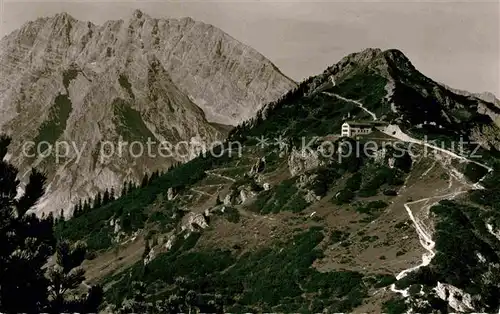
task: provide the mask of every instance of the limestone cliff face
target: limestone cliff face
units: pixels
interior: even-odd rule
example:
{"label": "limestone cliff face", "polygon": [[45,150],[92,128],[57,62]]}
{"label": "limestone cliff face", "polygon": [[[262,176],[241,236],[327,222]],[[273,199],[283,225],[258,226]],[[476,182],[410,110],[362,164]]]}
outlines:
{"label": "limestone cliff face", "polygon": [[[159,142],[167,141],[174,145],[184,141],[188,143],[211,142],[224,138],[226,130],[208,120],[229,124],[234,124],[252,115],[262,104],[279,96],[294,84],[261,55],[213,27],[187,18],[179,20],[156,20],[136,11],[128,21],[110,21],[101,26],[76,20],[65,13],[31,22],[0,40],[0,132],[9,134],[14,140],[9,152],[10,160],[26,174],[33,167],[39,167],[49,175],[48,195],[38,207],[41,212],[69,210],[71,204],[82,198],[90,197],[106,188],[119,188],[124,180],[140,180],[144,173],[166,168],[174,162],[186,160],[193,157],[184,144],[158,155]],[[65,158],[56,158],[53,149],[48,157],[42,159],[31,146],[22,146],[29,142],[54,144],[64,142],[70,147],[63,147]],[[153,154],[145,152],[141,155],[139,144],[133,149],[126,146],[119,151],[118,143],[141,142],[146,150],[148,140],[153,141]]]}
{"label": "limestone cliff face", "polygon": [[19,70],[36,70],[36,75],[42,74],[46,67],[50,69],[72,62],[89,71],[103,72],[117,65],[130,68],[129,63],[153,54],[162,66],[169,74],[173,82],[196,104],[204,110],[209,121],[233,125],[253,116],[256,111],[264,104],[274,100],[296,85],[293,81],[286,77],[265,57],[253,49],[241,43],[222,31],[210,25],[187,18],[179,19],[154,19],[139,11],[135,11],[129,20],[109,21],[100,27],[89,22],[78,21],[67,14],[63,13],[51,18],[44,18],[28,23],[2,40],[1,44],[2,52],[1,63],[3,70],[0,87],[3,92],[9,84],[9,74],[19,74]]}
{"label": "limestone cliff face", "polygon": [[199,106],[205,111],[208,120],[224,124],[235,125],[253,116],[260,107],[267,103],[276,99],[295,86],[295,83],[286,77],[268,60],[262,55],[250,47],[242,44],[215,27],[187,18],[179,20],[161,20],[153,19],[137,11],[127,27],[133,30],[134,41],[140,44],[143,49],[153,51],[171,75],[173,81]]}

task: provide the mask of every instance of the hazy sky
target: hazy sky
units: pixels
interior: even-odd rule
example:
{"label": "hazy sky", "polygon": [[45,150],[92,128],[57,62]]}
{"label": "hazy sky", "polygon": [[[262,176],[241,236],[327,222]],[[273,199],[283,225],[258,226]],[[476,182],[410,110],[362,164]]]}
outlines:
{"label": "hazy sky", "polygon": [[287,75],[296,80],[320,73],[328,66],[336,62],[345,55],[368,47],[397,48],[403,51],[421,72],[452,87],[476,92],[491,91],[500,97],[500,0],[481,1],[377,1],[236,1],[80,1],[2,1],[2,10],[1,32],[2,36],[21,26],[26,21],[64,11],[81,20],[89,20],[99,24],[109,19],[129,18],[133,10],[138,8],[153,17],[179,17],[188,16],[217,26],[239,40],[255,48],[271,60]]}

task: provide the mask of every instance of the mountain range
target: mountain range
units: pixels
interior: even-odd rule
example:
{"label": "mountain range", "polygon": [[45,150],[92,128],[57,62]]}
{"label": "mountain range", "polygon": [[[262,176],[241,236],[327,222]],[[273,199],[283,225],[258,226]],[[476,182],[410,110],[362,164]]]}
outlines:
{"label": "mountain range", "polygon": [[[65,13],[29,22],[0,41],[0,64],[2,71],[0,82],[0,130],[12,137],[11,160],[23,173],[36,166],[46,171],[50,183],[48,196],[40,205],[40,212],[66,210],[80,199],[92,197],[106,189],[119,189],[125,180],[140,181],[145,173],[165,169],[177,162],[183,162],[193,157],[186,153],[172,153],[162,160],[152,161],[151,155],[131,159],[130,154],[116,154],[105,160],[99,158],[103,143],[111,141],[114,151],[120,142],[130,143],[137,141],[144,143],[149,139],[157,143],[167,141],[173,145],[183,141],[209,144],[214,141],[223,139],[229,128],[250,117],[264,104],[275,99],[296,85],[263,56],[215,27],[187,18],[179,19],[154,19],[138,10],[128,20],[110,21],[101,26],[77,20]],[[57,158],[52,154],[47,158],[40,157],[48,146],[65,142],[70,148],[63,158]],[[34,147],[40,143],[46,145],[36,155]]]}

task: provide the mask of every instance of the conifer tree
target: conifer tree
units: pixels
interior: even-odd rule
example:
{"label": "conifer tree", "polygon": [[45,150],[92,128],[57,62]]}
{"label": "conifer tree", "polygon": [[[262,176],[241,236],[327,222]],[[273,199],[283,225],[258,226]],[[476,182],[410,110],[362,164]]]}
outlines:
{"label": "conifer tree", "polygon": [[110,194],[108,189],[106,189],[103,196],[102,203],[103,206],[108,204],[110,201]]}
{"label": "conifer tree", "polygon": [[82,214],[83,210],[83,206],[81,198],[78,202],[77,207],[78,216]]}
{"label": "conifer tree", "polygon": [[142,257],[143,260],[148,256],[151,250],[151,249],[150,245],[149,240],[146,240],[144,251]]}
{"label": "conifer tree", "polygon": [[110,201],[114,201],[116,198],[114,188],[111,188],[110,193]]}
{"label": "conifer tree", "polygon": [[90,206],[91,208],[89,200],[86,199],[84,202],[83,208],[82,212],[86,212],[86,211],[90,210]]}
{"label": "conifer tree", "polygon": [[[52,253],[55,242],[52,230],[54,221],[49,218],[41,219],[32,214],[27,214],[28,210],[32,208],[43,194],[43,186],[45,182],[43,175],[34,170],[31,174],[23,196],[18,200],[16,200],[17,189],[19,182],[16,178],[18,172],[14,167],[2,161],[4,156],[0,156],[0,239],[1,243],[0,250],[0,312],[14,313],[21,312],[39,312],[47,302],[47,283],[44,273],[43,267]],[[3,146],[6,142],[0,139],[0,153],[4,154],[6,150]]]}
{"label": "conifer tree", "polygon": [[127,182],[124,182],[123,185],[121,193],[121,196],[123,196],[127,195],[128,191],[128,186]]}
{"label": "conifer tree", "polygon": [[55,313],[70,312],[81,312],[85,309],[97,313],[98,307],[102,300],[102,289],[99,287],[91,287],[86,297],[73,297],[69,298],[67,295],[74,294],[75,290],[85,281],[84,271],[81,265],[85,259],[86,251],[86,246],[82,243],[77,243],[73,246],[64,241],[57,244],[56,253],[56,258],[57,264],[51,267],[48,273],[49,283],[49,307],[51,311]]}
{"label": "conifer tree", "polygon": [[99,191],[94,200],[93,206],[93,209],[97,209],[97,208],[101,207],[102,203],[102,197],[100,192]]}
{"label": "conifer tree", "polygon": [[142,188],[146,187],[149,183],[149,178],[147,173],[146,173],[143,178],[141,184],[141,188]]}
{"label": "conifer tree", "polygon": [[156,179],[160,176],[159,175],[158,171],[154,171],[149,179],[148,183],[149,181],[149,185],[150,184]]}
{"label": "conifer tree", "polygon": [[128,193],[132,192],[135,188],[135,186],[133,182],[131,181],[129,181],[128,184],[128,189],[127,193]]}
{"label": "conifer tree", "polygon": [[3,160],[7,152],[10,139],[0,135],[0,270],[0,312],[9,313],[17,313],[21,312],[36,313],[46,311],[49,303],[48,294],[48,281],[45,275],[44,267],[49,257],[53,254],[56,241],[53,234],[53,228],[54,220],[52,215],[48,215],[47,218],[40,218],[32,213],[27,214],[44,194],[45,176],[33,169],[23,195],[18,199],[16,198],[19,183],[17,179],[18,171]]}

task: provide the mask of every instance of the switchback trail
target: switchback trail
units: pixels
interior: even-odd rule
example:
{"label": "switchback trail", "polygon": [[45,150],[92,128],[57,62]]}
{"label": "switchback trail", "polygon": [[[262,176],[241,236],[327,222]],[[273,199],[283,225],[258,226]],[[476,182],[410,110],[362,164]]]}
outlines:
{"label": "switchback trail", "polygon": [[[469,190],[462,190],[434,197],[424,198],[414,201],[405,203],[404,206],[410,219],[412,220],[418,235],[421,246],[426,250],[422,257],[422,261],[419,265],[401,271],[396,277],[397,280],[404,278],[410,273],[415,271],[424,266],[429,265],[436,253],[434,252],[435,243],[432,238],[432,234],[422,221],[419,220],[413,213],[410,206],[418,203],[425,202],[423,208],[429,208],[435,205],[445,199],[452,199],[459,195],[467,192]],[[472,189],[484,189],[480,183],[493,169],[485,164],[478,162],[457,154],[444,148],[436,146],[421,140],[412,137],[402,131],[398,125],[389,125],[383,132],[402,141],[421,145],[430,149],[438,151],[454,158],[473,163],[488,170],[488,173],[483,176],[478,182],[472,185],[465,182]],[[364,107],[364,105],[358,101],[352,100],[332,93],[322,92],[325,94],[346,101],[354,103],[366,112],[370,114],[374,120],[377,120],[376,115]],[[395,283],[390,286],[391,291],[398,293],[405,297],[409,296],[409,287],[405,290],[397,289]],[[421,177],[427,175],[435,165],[434,163]],[[459,181],[462,181],[453,173],[449,173]],[[429,205],[427,204],[434,199],[439,199]]]}
{"label": "switchback trail", "polygon": [[232,182],[236,182],[237,181],[233,178],[219,174],[215,173],[211,170],[210,171],[206,171],[206,174],[209,175],[215,176]]}
{"label": "switchback trail", "polygon": [[353,103],[355,104],[370,115],[375,121],[378,120],[376,114],[366,108],[363,104],[358,101],[349,99],[334,93],[324,92],[322,92],[326,95],[340,99],[344,101]]}

